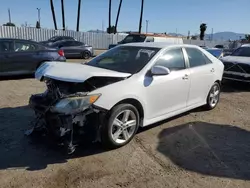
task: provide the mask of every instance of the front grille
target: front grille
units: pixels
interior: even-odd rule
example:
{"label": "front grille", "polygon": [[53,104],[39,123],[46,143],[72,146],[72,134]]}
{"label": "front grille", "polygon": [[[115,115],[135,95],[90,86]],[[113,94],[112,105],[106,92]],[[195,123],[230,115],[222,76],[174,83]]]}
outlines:
{"label": "front grille", "polygon": [[224,71],[229,71],[241,73],[245,73],[250,74],[250,64],[248,65],[249,64],[237,63],[227,62],[223,62],[224,64]]}

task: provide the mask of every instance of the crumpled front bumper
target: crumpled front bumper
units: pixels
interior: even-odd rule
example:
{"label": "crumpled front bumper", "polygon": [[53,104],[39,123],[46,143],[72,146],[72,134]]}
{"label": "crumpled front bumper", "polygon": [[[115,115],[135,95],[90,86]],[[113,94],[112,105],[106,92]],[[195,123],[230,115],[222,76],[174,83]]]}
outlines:
{"label": "crumpled front bumper", "polygon": [[58,140],[69,148],[70,152],[68,153],[72,153],[75,149],[73,146],[86,138],[87,140],[94,141],[100,140],[99,135],[99,131],[102,124],[106,115],[106,110],[97,107],[93,105],[89,106],[88,108],[81,112],[76,114],[69,114],[55,113],[51,111],[51,109],[55,103],[43,96],[43,94],[39,94],[37,95],[32,95],[29,101],[29,105],[34,111],[36,116],[36,120],[34,123],[33,131],[40,130],[46,130],[47,135],[52,135],[53,139]]}

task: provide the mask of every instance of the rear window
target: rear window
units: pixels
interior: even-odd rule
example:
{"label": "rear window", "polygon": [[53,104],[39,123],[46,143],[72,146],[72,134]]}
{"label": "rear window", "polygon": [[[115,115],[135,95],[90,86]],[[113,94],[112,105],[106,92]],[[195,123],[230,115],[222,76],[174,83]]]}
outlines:
{"label": "rear window", "polygon": [[144,42],[146,38],[146,36],[144,35],[131,35],[133,34],[126,36],[124,40],[122,42],[123,44],[127,43],[140,42]]}

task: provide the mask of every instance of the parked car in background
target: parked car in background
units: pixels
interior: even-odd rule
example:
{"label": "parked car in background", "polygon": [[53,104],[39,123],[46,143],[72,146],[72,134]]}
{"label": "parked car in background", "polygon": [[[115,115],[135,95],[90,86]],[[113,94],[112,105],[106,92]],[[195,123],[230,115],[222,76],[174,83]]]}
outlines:
{"label": "parked car in background", "polygon": [[224,45],[218,44],[219,45],[215,45],[214,48],[224,49],[225,48]]}
{"label": "parked car in background", "polygon": [[113,44],[109,45],[109,49],[110,49],[120,44],[134,43],[139,42],[168,42],[178,44],[182,44],[183,42],[183,40],[181,38],[164,35],[156,34],[144,34],[136,33],[132,33],[128,35],[121,41],[117,43],[119,44]]}
{"label": "parked car in background", "polygon": [[62,41],[58,41],[51,45],[51,47],[61,49],[63,50],[66,58],[77,58],[88,59],[93,56],[94,52],[93,51],[93,47],[86,44],[78,41],[68,40],[64,40]]}
{"label": "parked car in background", "polygon": [[250,82],[250,44],[245,44],[235,50],[229,55],[225,57],[221,58],[221,60],[225,66],[223,78],[227,80],[231,80],[245,82]]}
{"label": "parked car in background", "polygon": [[109,50],[98,56],[87,63],[83,64],[79,64],[50,62],[45,64],[38,69],[35,75],[38,80],[46,82],[48,89],[43,95],[33,95],[30,99],[30,105],[35,111],[37,116],[42,118],[36,118],[43,123],[36,122],[36,125],[42,125],[39,130],[43,127],[51,133],[61,138],[60,140],[65,143],[71,154],[75,149],[75,136],[80,135],[78,138],[91,137],[95,140],[101,141],[106,147],[113,148],[117,148],[123,146],[131,141],[140,126],[144,127],[200,106],[205,105],[207,109],[214,109],[219,101],[220,91],[220,85],[222,78],[224,66],[221,61],[203,49],[193,45],[172,45],[168,43],[153,43],[142,43],[124,44]]}
{"label": "parked car in background", "polygon": [[15,39],[1,38],[0,41],[0,76],[10,75],[14,75],[27,74],[34,73],[41,64],[46,61],[66,61],[63,50],[50,48],[42,45],[39,43],[33,41],[27,40]]}
{"label": "parked car in background", "polygon": [[206,48],[208,49],[204,49],[213,55],[217,58],[219,59],[223,57],[224,53],[223,55],[223,49],[215,48]]}
{"label": "parked car in background", "polygon": [[58,41],[65,40],[71,40],[75,41],[77,40],[73,37],[67,36],[55,36],[51,38],[46,41],[41,41],[40,43],[44,44],[45,45],[51,46],[52,44]]}

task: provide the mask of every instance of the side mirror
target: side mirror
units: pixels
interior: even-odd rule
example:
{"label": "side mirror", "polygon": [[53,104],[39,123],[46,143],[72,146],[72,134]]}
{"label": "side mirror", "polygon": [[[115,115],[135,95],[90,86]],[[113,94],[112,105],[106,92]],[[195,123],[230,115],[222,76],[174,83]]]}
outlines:
{"label": "side mirror", "polygon": [[155,66],[151,68],[151,74],[153,75],[157,75],[155,76],[160,75],[166,75],[170,74],[170,70],[167,68],[163,66]]}

